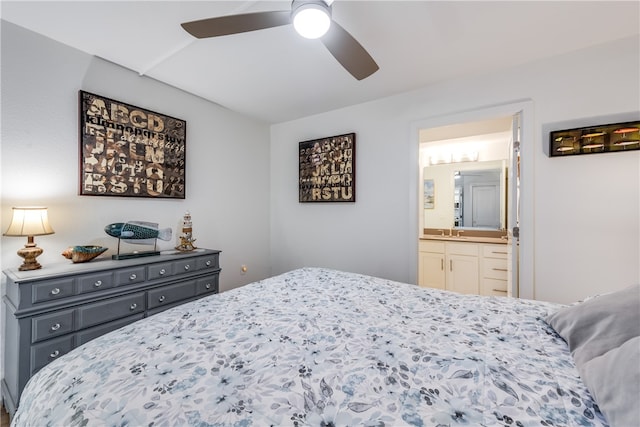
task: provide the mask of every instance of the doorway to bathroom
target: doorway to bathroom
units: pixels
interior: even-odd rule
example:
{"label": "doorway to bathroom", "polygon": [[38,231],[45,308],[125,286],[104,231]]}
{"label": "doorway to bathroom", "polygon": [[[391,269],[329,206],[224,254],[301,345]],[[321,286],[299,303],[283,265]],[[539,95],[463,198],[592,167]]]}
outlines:
{"label": "doorway to bathroom", "polygon": [[[415,234],[412,242],[415,254],[415,283],[421,284],[420,243],[425,239],[451,242],[501,243],[508,251],[507,270],[504,274],[509,297],[533,298],[533,238],[533,219],[528,207],[532,205],[532,194],[527,185],[533,179],[527,179],[523,172],[532,173],[532,159],[526,158],[532,144],[531,101],[526,101],[427,119],[414,123],[412,127],[415,155],[413,159],[418,170],[412,187],[417,191],[412,201],[416,215]],[[479,246],[479,294],[482,286],[482,246]]]}

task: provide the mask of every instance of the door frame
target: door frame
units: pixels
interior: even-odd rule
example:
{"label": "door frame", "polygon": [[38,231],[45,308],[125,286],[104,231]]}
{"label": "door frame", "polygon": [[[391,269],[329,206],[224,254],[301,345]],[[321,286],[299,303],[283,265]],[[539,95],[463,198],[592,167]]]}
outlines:
{"label": "door frame", "polygon": [[420,144],[419,135],[421,129],[453,125],[486,120],[520,114],[521,121],[520,162],[520,247],[518,253],[518,259],[514,258],[512,262],[519,263],[519,282],[518,297],[528,299],[535,299],[534,264],[534,181],[533,177],[534,169],[534,109],[533,100],[525,99],[503,104],[481,107],[476,109],[446,113],[442,115],[433,116],[414,121],[410,125],[409,168],[409,204],[410,244],[409,276],[411,283],[417,283],[418,272],[419,224],[419,193],[421,189],[418,182],[420,177],[419,158],[419,148]]}

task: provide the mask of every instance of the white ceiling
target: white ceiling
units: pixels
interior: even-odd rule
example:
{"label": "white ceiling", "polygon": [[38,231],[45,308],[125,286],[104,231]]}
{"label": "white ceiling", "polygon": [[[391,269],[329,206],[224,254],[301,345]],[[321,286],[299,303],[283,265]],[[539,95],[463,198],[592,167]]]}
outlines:
{"label": "white ceiling", "polygon": [[332,57],[320,41],[303,39],[289,26],[230,36],[199,40],[192,37],[179,26],[183,22],[230,14],[272,10],[290,10],[290,1],[9,1],[1,2],[1,17],[5,20],[204,98],[230,109],[269,123],[277,123],[336,109],[411,90],[456,77],[492,71],[618,39],[640,35],[640,2],[636,1],[404,1],[356,1],[336,0],[333,4],[333,19],[358,39],[380,66],[380,71],[358,82]]}

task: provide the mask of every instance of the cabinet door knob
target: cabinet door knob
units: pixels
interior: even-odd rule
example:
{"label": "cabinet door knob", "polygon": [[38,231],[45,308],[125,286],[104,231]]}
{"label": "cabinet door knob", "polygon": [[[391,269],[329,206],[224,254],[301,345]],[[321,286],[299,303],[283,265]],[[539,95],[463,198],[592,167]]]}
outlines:
{"label": "cabinet door knob", "polygon": [[190,269],[190,265],[188,264],[184,266],[184,270],[186,271]]}
{"label": "cabinet door knob", "polygon": [[129,277],[130,280],[135,280],[137,277],[138,276],[134,273],[132,273]]}
{"label": "cabinet door knob", "polygon": [[163,302],[165,300],[165,296],[163,295],[159,297],[158,300],[159,302]]}
{"label": "cabinet door knob", "polygon": [[58,295],[60,293],[60,289],[59,288],[55,288],[51,290],[51,294],[54,295]]}
{"label": "cabinet door knob", "polygon": [[166,271],[164,268],[160,270],[159,273],[160,275],[164,275],[166,272]]}
{"label": "cabinet door knob", "polygon": [[58,331],[56,330],[60,329],[61,325],[58,323],[55,324],[50,327],[51,331]]}
{"label": "cabinet door knob", "polygon": [[212,263],[211,260],[207,260],[205,264],[208,268],[209,265],[210,267]]}
{"label": "cabinet door knob", "polygon": [[211,286],[213,286],[209,283],[208,282],[205,286],[206,289],[211,289]]}
{"label": "cabinet door knob", "polygon": [[137,308],[137,304],[135,303],[134,303],[130,305],[130,310],[135,310]]}
{"label": "cabinet door knob", "polygon": [[101,280],[97,280],[94,284],[95,287],[100,287],[102,285],[102,281]]}
{"label": "cabinet door knob", "polygon": [[55,350],[54,352],[49,355],[51,359],[52,358],[56,358],[60,354],[59,350]]}

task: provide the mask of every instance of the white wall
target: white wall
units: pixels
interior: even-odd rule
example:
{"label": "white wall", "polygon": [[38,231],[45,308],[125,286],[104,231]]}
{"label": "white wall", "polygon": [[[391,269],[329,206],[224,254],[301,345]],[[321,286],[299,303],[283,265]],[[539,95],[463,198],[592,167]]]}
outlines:
{"label": "white wall", "polygon": [[[526,160],[522,179],[529,201],[522,228],[532,236],[525,244],[531,252],[534,298],[562,302],[571,302],[592,294],[618,289],[640,281],[640,191],[640,151],[549,159],[544,153],[548,140],[548,128],[561,129],[570,124],[584,125],[608,123],[613,119],[640,119],[640,44],[638,38],[630,38],[484,76],[468,77],[376,101],[272,126],[271,133],[271,255],[273,274],[306,265],[315,265],[349,270],[408,282],[416,277],[417,257],[417,207],[415,200],[418,172],[417,137],[411,134],[415,122],[528,99],[532,100],[533,137],[523,149]],[[298,163],[296,152],[298,141],[355,131],[357,140],[356,161],[357,202],[352,204],[298,204],[296,182]]]}
{"label": "white wall", "polygon": [[[115,250],[117,241],[103,232],[104,225],[122,220],[148,220],[177,231],[184,212],[188,210],[192,213],[196,246],[222,250],[220,287],[225,290],[269,276],[269,128],[204,100],[53,41],[2,20],[1,199],[1,226],[3,233],[9,224],[12,206],[29,205],[48,205],[50,222],[55,231],[54,235],[35,237],[36,243],[45,250],[38,259],[44,268],[53,263],[69,262],[60,254],[69,245],[98,244],[110,247],[107,257]],[[78,196],[79,151],[78,130],[78,93],[80,89],[187,120],[186,200],[157,200],[92,196]],[[2,269],[18,267],[22,261],[15,252],[26,243],[26,238],[2,237],[0,263]],[[160,243],[160,249],[169,249],[176,245],[174,241]],[[244,263],[249,271],[241,276],[240,267]]]}

